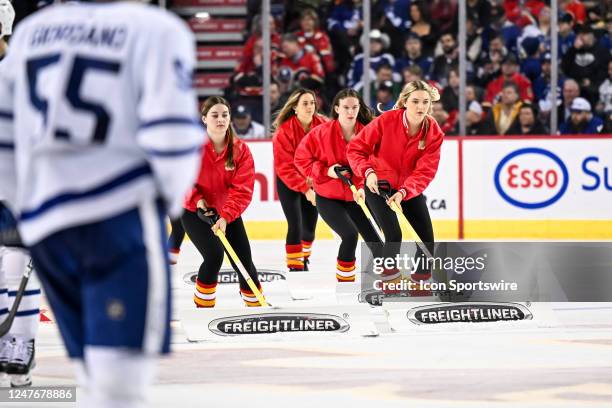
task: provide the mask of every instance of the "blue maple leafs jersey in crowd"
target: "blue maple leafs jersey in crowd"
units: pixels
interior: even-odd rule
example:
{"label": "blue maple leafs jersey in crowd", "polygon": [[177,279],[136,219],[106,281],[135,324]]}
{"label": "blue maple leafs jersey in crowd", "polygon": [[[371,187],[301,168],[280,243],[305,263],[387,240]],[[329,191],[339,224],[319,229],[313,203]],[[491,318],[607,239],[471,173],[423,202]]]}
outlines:
{"label": "blue maple leafs jersey in crowd", "polygon": [[44,9],[23,20],[14,32],[8,53],[0,65],[0,197],[5,197],[19,216],[21,234],[26,244],[33,244],[54,232],[72,226],[98,221],[137,206],[143,200],[159,197],[164,199],[171,215],[176,216],[181,212],[183,195],[195,178],[199,161],[199,152],[204,139],[198,116],[196,96],[192,88],[192,75],[195,64],[194,38],[186,25],[177,17],[161,9],[136,3],[76,3],[55,5]]}

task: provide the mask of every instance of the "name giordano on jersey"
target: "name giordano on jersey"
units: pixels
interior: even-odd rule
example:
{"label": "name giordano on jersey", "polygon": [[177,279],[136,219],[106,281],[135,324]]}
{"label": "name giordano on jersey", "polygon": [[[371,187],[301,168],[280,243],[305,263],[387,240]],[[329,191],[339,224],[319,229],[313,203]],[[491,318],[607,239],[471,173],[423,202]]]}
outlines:
{"label": "name giordano on jersey", "polygon": [[110,25],[105,27],[93,26],[89,26],[84,23],[78,23],[74,24],[62,24],[38,27],[33,34],[30,45],[32,47],[43,46],[47,46],[53,43],[57,43],[62,42],[71,45],[86,44],[94,46],[105,46],[111,48],[118,49],[122,48],[125,43],[127,36],[127,28],[123,26],[114,26]]}

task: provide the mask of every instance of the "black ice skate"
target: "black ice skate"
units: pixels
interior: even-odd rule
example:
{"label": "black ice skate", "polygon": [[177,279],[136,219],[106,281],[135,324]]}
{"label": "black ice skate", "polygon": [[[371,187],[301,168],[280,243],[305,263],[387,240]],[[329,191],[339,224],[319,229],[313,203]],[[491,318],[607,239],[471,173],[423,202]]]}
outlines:
{"label": "black ice skate", "polygon": [[6,372],[11,375],[27,375],[35,365],[35,344],[33,339],[28,341],[20,339],[15,339],[14,344],[14,350],[11,358],[7,366]]}

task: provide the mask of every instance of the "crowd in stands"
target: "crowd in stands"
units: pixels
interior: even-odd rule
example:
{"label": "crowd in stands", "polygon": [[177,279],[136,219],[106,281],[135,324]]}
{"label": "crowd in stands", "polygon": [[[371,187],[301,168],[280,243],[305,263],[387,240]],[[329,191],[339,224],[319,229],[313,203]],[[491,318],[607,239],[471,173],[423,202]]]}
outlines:
{"label": "crowd in stands", "polygon": [[[612,0],[559,0],[559,75],[557,101],[551,101],[551,15],[550,0],[467,0],[467,117],[467,135],[549,134],[550,110],[557,109],[560,134],[612,133]],[[371,107],[386,110],[392,106],[403,85],[409,80],[422,79],[437,87],[442,99],[435,104],[433,114],[448,135],[458,135],[459,100],[458,4],[458,0],[372,0],[372,28],[367,35],[363,33],[362,1],[358,0],[273,0],[272,15],[269,22],[272,35],[272,85],[270,89],[273,113],[278,109],[292,90],[299,86],[311,89],[317,93],[320,110],[325,113],[333,96],[341,88],[350,87],[363,92],[363,41],[370,41]],[[263,50],[259,16],[251,21],[242,61],[236,69],[226,96],[249,112],[249,120],[263,122],[261,110]],[[259,13],[260,1],[249,1],[249,14]]]}

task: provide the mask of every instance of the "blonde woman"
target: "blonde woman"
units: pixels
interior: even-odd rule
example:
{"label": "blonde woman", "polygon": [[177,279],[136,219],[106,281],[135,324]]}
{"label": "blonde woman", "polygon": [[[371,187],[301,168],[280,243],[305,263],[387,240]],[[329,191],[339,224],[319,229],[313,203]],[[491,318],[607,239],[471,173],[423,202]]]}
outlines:
{"label": "blonde woman", "polygon": [[[355,174],[365,178],[366,201],[380,224],[385,236],[384,256],[393,257],[399,252],[402,235],[396,216],[390,207],[392,202],[398,205],[426,247],[433,253],[434,234],[432,224],[423,192],[433,179],[437,171],[444,134],[431,114],[433,102],[440,100],[438,90],[423,81],[413,81],[406,84],[393,108],[372,121],[357,135],[349,143],[347,153],[348,160]],[[428,280],[432,273],[425,268],[421,268],[412,275],[413,280]],[[381,195],[379,180],[387,180],[391,188],[388,201]],[[388,278],[397,278],[400,273],[396,270],[385,271]],[[415,256],[421,257],[420,248]]]}
{"label": "blonde woman", "polygon": [[317,105],[315,93],[306,89],[297,89],[290,96],[288,100],[279,113],[274,123],[275,132],[273,140],[274,164],[279,199],[288,224],[286,243],[287,266],[290,271],[302,271],[307,270],[307,265],[315,232],[318,214],[315,205],[315,193],[312,187],[312,181],[301,173],[294,163],[296,150],[301,141],[312,129],[325,122],[326,118],[317,114]]}

